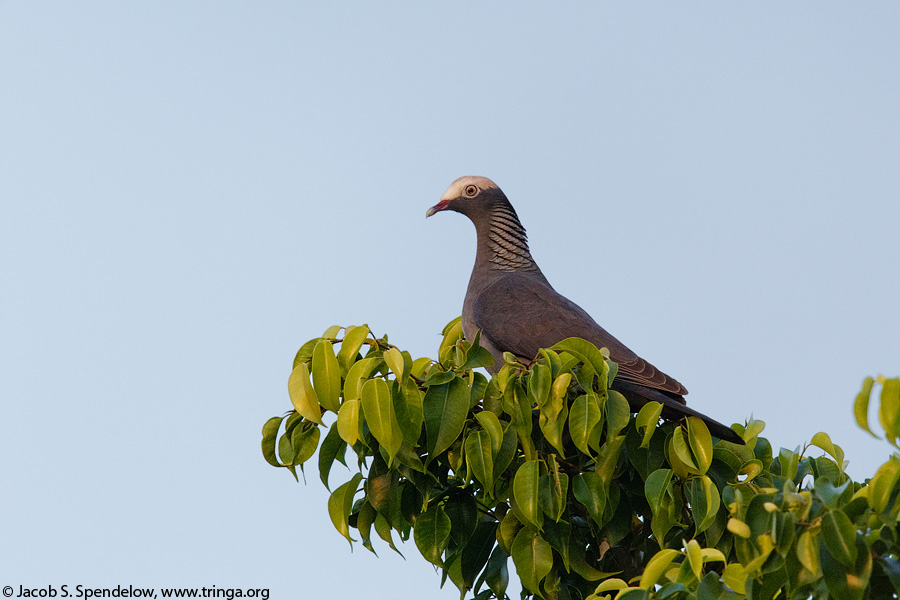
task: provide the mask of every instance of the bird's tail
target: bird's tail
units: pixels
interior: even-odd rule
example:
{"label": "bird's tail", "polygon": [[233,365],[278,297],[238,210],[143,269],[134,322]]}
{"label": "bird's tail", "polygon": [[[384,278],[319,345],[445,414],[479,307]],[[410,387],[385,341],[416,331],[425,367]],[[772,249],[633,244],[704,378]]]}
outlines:
{"label": "bird's tail", "polygon": [[657,401],[663,405],[662,415],[666,420],[677,421],[689,416],[697,417],[703,421],[713,436],[731,442],[744,445],[744,441],[738,433],[729,427],[699,412],[688,407],[680,396],[673,397],[662,391],[622,381],[615,381],[612,388],[624,395],[628,401],[633,411],[637,411],[649,401]]}

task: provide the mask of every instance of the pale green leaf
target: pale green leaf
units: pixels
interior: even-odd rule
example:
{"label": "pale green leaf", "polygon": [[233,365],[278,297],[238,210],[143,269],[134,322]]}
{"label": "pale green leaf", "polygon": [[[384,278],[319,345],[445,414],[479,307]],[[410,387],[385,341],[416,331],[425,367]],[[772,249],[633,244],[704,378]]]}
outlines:
{"label": "pale green leaf", "polygon": [[550,472],[540,476],[539,481],[539,500],[543,513],[555,521],[559,521],[566,507],[566,499],[567,495],[569,478],[565,473],[561,473],[556,469],[552,469]]}
{"label": "pale green leaf", "polygon": [[490,437],[492,450],[496,454],[500,449],[503,439],[503,428],[496,414],[492,412],[484,410],[476,414],[475,417]]}
{"label": "pale green leaf", "polygon": [[490,434],[484,430],[472,432],[466,439],[465,446],[465,458],[469,474],[481,482],[489,496],[493,496],[493,464],[494,454]]}
{"label": "pale green leaf", "polygon": [[880,466],[875,475],[869,482],[867,495],[869,504],[876,513],[880,513],[888,507],[891,498],[897,487],[898,480],[900,480],[900,458],[893,454],[888,461]]}
{"label": "pale green leaf", "polygon": [[693,456],[694,462],[701,476],[706,473],[711,465],[713,457],[713,449],[712,438],[706,425],[700,418],[691,416],[686,419],[689,445]]}
{"label": "pale green leaf", "polygon": [[900,436],[900,378],[884,379],[886,378],[878,378],[882,384],[882,388],[880,396],[879,419],[882,426],[885,432],[887,440],[894,446],[898,446],[896,439]]}
{"label": "pale green leaf", "polygon": [[540,593],[540,582],[550,573],[553,563],[552,547],[540,536],[539,532],[523,528],[518,534],[513,542],[511,554],[518,574],[524,587],[533,592]]}
{"label": "pale green leaf", "polygon": [[445,451],[452,444],[456,441],[462,431],[469,409],[469,389],[464,380],[458,377],[446,383],[429,387],[425,394],[423,404],[424,418],[429,456],[428,461]]}
{"label": "pale green leaf", "polygon": [[642,442],[639,448],[647,448],[654,433],[655,433],[662,411],[662,404],[654,401],[648,401],[640,410],[635,420],[635,426],[639,432],[642,432]]}
{"label": "pale green leaf", "polygon": [[293,429],[291,437],[291,443],[294,453],[291,463],[295,466],[303,465],[315,452],[318,446],[320,435],[320,429],[316,426],[307,423],[308,427],[304,426],[299,426]]}
{"label": "pale green leaf", "polygon": [[350,326],[346,328],[343,340],[337,358],[343,373],[348,373],[350,367],[355,360],[360,349],[369,334],[369,328],[365,325],[360,326]]}
{"label": "pale green leaf", "polygon": [[336,424],[340,437],[351,447],[355,444],[359,436],[360,422],[360,401],[356,399],[345,401],[340,408]]}
{"label": "pale green leaf", "polygon": [[522,464],[517,471],[514,480],[513,491],[516,504],[525,520],[539,530],[542,526],[543,520],[539,500],[539,481],[540,461],[532,460]]}
{"label": "pale green leaf", "polygon": [[833,443],[829,435],[824,432],[818,432],[811,439],[810,444],[819,447],[833,457],[840,470],[843,470],[844,457],[844,453],[841,447]]}
{"label": "pale green leaf", "polygon": [[822,537],[831,556],[849,569],[854,569],[857,557],[856,538],[856,528],[846,514],[840,510],[829,510],[822,517]]}
{"label": "pale green leaf", "polygon": [[598,377],[598,386],[597,391],[602,392],[606,390],[608,382],[609,366],[600,351],[591,343],[579,338],[569,338],[557,343],[551,349],[558,352],[565,351],[571,354],[587,365],[591,366]]}
{"label": "pale green leaf", "polygon": [[316,393],[310,381],[310,373],[305,363],[300,363],[292,372],[289,378],[289,394],[293,405],[296,411],[303,417],[308,420],[321,424],[321,410]]}
{"label": "pale green leaf", "polygon": [[631,412],[629,404],[626,398],[620,392],[613,390],[609,390],[606,405],[606,418],[607,434],[609,438],[615,438],[629,423],[631,416]]}
{"label": "pale green leaf", "polygon": [[351,400],[358,400],[361,396],[362,387],[366,381],[381,364],[381,359],[375,358],[365,358],[354,363],[350,368],[345,379],[343,392],[344,396],[344,402]]}
{"label": "pale green leaf", "polygon": [[650,560],[647,564],[640,578],[639,586],[644,589],[650,590],[658,583],[660,579],[667,571],[672,561],[681,556],[679,551],[672,549],[665,549],[657,552]]}
{"label": "pale green leaf", "polygon": [[327,433],[319,451],[318,466],[320,475],[320,479],[326,488],[330,490],[329,482],[328,482],[330,471],[336,459],[344,463],[344,455],[347,445],[345,441],[340,437],[338,427],[332,426]]}
{"label": "pale green leaf", "polygon": [[569,429],[572,440],[576,447],[586,455],[590,455],[588,442],[595,427],[600,423],[601,417],[601,413],[596,401],[592,395],[583,394],[576,399],[569,410]]}
{"label": "pale green leaf", "polygon": [[403,441],[403,436],[396,418],[391,391],[386,381],[380,378],[367,380],[362,389],[361,401],[364,417],[371,433],[387,453],[390,461],[395,456]]}
{"label": "pale green leaf", "polygon": [[801,534],[797,542],[796,549],[796,554],[801,564],[814,575],[819,575],[818,538],[812,532],[807,530]]}
{"label": "pale green leaf", "polygon": [[705,474],[690,481],[692,511],[695,524],[695,535],[701,533],[710,527],[715,520],[720,506],[720,497],[718,489],[713,481]]}
{"label": "pale green leaf", "polygon": [[383,358],[392,372],[394,373],[397,379],[402,381],[406,373],[404,373],[405,363],[403,354],[397,347],[391,347],[383,353]]}
{"label": "pale green leaf", "polygon": [[592,470],[575,475],[573,481],[573,492],[575,497],[585,508],[590,516],[599,527],[605,524],[603,516],[607,501],[607,492],[602,478]]}
{"label": "pale green leaf", "polygon": [[328,502],[328,509],[329,515],[335,527],[350,543],[352,548],[353,539],[349,535],[349,518],[353,502],[353,498],[357,490],[358,485],[363,477],[359,472],[353,475],[350,481],[337,488],[330,496]]}
{"label": "pale green leaf", "polygon": [[276,452],[276,442],[278,431],[284,417],[271,417],[264,425],[262,429],[262,452],[266,461],[271,465],[277,467],[283,466],[278,459]]}
{"label": "pale green leaf", "polygon": [[854,404],[854,416],[859,427],[877,439],[879,439],[877,435],[872,432],[868,422],[869,401],[874,382],[873,377],[866,377],[863,382],[861,391],[856,397]]}
{"label": "pale green leaf", "polygon": [[699,543],[695,540],[690,540],[686,545],[685,549],[686,559],[689,566],[694,576],[698,581],[702,578],[703,562],[701,549]]}
{"label": "pale green leaf", "polygon": [[315,347],[312,360],[312,374],[313,386],[320,404],[327,410],[337,413],[340,407],[341,381],[341,371],[330,340],[322,340]]}

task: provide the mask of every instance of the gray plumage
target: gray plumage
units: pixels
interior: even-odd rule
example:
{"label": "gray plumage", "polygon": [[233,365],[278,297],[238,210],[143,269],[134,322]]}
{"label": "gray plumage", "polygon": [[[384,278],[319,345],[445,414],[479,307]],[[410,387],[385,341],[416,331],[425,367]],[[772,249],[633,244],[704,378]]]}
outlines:
{"label": "gray plumage", "polygon": [[683,396],[688,393],[684,386],[637,355],[599,325],[580,307],[555,291],[531,256],[525,231],[514,209],[498,186],[488,178],[468,176],[458,179],[451,184],[438,203],[427,211],[426,217],[447,209],[466,215],[475,225],[477,236],[476,258],[463,305],[462,324],[467,339],[473,339],[477,330],[482,330],[481,343],[494,356],[495,364],[489,371],[496,372],[504,364],[502,352],[510,352],[526,363],[534,359],[540,348],[548,348],[568,337],[580,337],[609,350],[610,358],[619,365],[613,388],[625,395],[634,411],[651,399],[663,404],[663,416],[673,421],[688,416],[697,416],[705,422],[713,435],[733,442],[744,443],[738,434],[728,427],[687,407]]}

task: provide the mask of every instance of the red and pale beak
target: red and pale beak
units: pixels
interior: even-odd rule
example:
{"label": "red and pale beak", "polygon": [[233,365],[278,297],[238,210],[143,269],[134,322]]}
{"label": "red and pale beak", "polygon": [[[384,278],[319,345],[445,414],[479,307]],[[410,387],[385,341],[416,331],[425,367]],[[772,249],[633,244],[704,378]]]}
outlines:
{"label": "red and pale beak", "polygon": [[449,207],[450,199],[442,199],[439,203],[433,206],[426,211],[426,218],[431,216],[438,212],[445,210]]}

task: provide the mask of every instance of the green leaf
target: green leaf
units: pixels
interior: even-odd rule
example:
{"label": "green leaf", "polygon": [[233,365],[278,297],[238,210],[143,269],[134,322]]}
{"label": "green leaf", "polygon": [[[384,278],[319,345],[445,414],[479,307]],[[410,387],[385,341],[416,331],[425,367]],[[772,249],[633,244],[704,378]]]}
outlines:
{"label": "green leaf", "polygon": [[853,569],[857,560],[856,535],[856,528],[844,512],[840,510],[829,510],[822,517],[822,537],[829,554],[849,569]]}
{"label": "green leaf", "polygon": [[291,432],[285,432],[278,441],[278,454],[286,467],[293,469],[293,463],[294,451],[291,442]]}
{"label": "green leaf", "polygon": [[590,456],[589,445],[589,439],[596,426],[600,423],[601,417],[601,413],[595,399],[592,395],[585,394],[578,397],[573,403],[569,411],[569,427],[570,435],[575,446],[585,454]]}
{"label": "green leaf", "polygon": [[[554,404],[565,405],[565,401],[567,397],[572,378],[572,373],[569,372],[559,374],[554,380],[551,389],[551,400]],[[554,352],[551,356],[556,356],[558,357]]]}
{"label": "green leaf", "polygon": [[380,513],[376,513],[374,524],[376,531],[380,538],[389,544],[389,547],[402,557],[404,556],[397,548],[393,542],[391,531],[391,526],[385,517]]}
{"label": "green leaf", "polygon": [[818,576],[820,569],[818,550],[818,538],[809,531],[805,531],[799,537],[796,548],[796,554],[800,562],[804,568],[811,572],[814,576]]}
{"label": "green leaf", "polygon": [[318,442],[320,437],[320,431],[318,427],[306,422],[305,426],[297,427],[293,429],[291,437],[291,445],[294,451],[294,455],[291,462],[293,466],[303,465],[315,452],[318,446]]}
{"label": "green leaf", "polygon": [[872,432],[868,422],[868,413],[870,396],[875,380],[871,377],[866,377],[863,382],[861,391],[856,397],[853,410],[856,421],[859,427],[877,439],[879,439],[877,435]]}
{"label": "green leaf", "polygon": [[479,412],[475,415],[476,419],[488,434],[491,441],[491,447],[494,455],[499,451],[503,441],[504,432],[501,424],[496,414],[487,410]]}
{"label": "green leaf", "polygon": [[513,491],[516,504],[523,517],[536,528],[540,529],[543,522],[539,499],[539,481],[540,461],[532,460],[522,464],[516,472],[513,485]]}
{"label": "green leaf", "polygon": [[528,394],[532,403],[540,406],[545,404],[549,398],[552,384],[550,368],[542,364],[538,363],[533,366],[528,377]]}
{"label": "green leaf", "polygon": [[352,447],[356,442],[359,437],[360,421],[360,401],[356,399],[351,400],[347,400],[341,405],[336,423],[337,430],[342,440]]}
{"label": "green leaf", "polygon": [[645,485],[645,496],[651,509],[652,515],[651,530],[662,548],[663,547],[666,533],[674,526],[677,517],[673,498],[672,483],[673,470],[669,469],[659,469],[648,476]]}
{"label": "green leaf", "polygon": [[507,554],[511,552],[511,548],[516,536],[523,525],[516,516],[514,511],[511,510],[503,516],[498,527],[497,534],[497,540],[499,545]]}
{"label": "green leaf", "polygon": [[514,427],[508,427],[504,432],[503,441],[501,447],[494,460],[494,481],[499,480],[514,458],[518,445],[516,433]]}
{"label": "green leaf", "polygon": [[483,374],[476,372],[470,372],[468,375],[470,391],[470,401],[469,403],[470,409],[474,409],[478,404],[483,402],[488,386],[488,380]]}
{"label": "green leaf", "polygon": [[551,349],[557,352],[565,351],[571,354],[587,365],[591,366],[598,377],[598,391],[602,392],[607,389],[609,366],[600,351],[591,343],[579,338],[568,338],[554,345]]}
{"label": "green leaf", "polygon": [[496,542],[496,533],[497,523],[489,521],[480,521],[466,543],[462,550],[460,559],[461,573],[466,588],[471,589],[474,585],[477,577],[487,563]]}
{"label": "green leaf", "polygon": [[394,458],[402,443],[403,437],[394,411],[391,391],[386,381],[380,378],[368,380],[363,386],[361,402],[364,416],[372,434],[388,454],[389,462]]}
{"label": "green leaf", "polygon": [[655,586],[663,575],[667,572],[672,561],[681,556],[679,551],[672,549],[664,549],[656,553],[648,562],[640,578],[640,587],[644,589],[650,589]]}
{"label": "green leaf", "polygon": [[367,502],[363,502],[356,516],[356,527],[358,530],[364,547],[373,553],[377,555],[371,541],[371,528],[377,516],[375,509]]}
{"label": "green leaf", "polygon": [[631,416],[630,407],[626,398],[620,393],[614,390],[609,390],[606,405],[606,416],[607,434],[609,438],[615,438],[629,423]]}
{"label": "green leaf", "polygon": [[713,459],[713,447],[711,435],[706,425],[700,418],[691,416],[686,419],[689,445],[693,456],[694,462],[698,469],[700,475],[704,474],[708,471]]}
{"label": "green leaf", "polygon": [[691,508],[695,525],[695,535],[700,534],[711,526],[715,520],[720,506],[720,499],[719,492],[714,482],[705,475],[690,480],[691,500]]}
{"label": "green leaf", "polygon": [[602,478],[594,472],[588,471],[574,475],[573,484],[573,492],[575,497],[586,509],[590,517],[597,525],[602,527],[605,523],[603,516],[607,501],[607,492]]}
{"label": "green leaf", "polygon": [[360,326],[351,326],[346,328],[344,337],[337,358],[343,373],[348,373],[351,365],[355,360],[360,349],[369,334],[369,328],[365,325]]}
{"label": "green leaf", "polygon": [[[549,395],[539,407],[539,426],[548,442],[559,452],[560,456],[564,456],[563,434],[568,415],[565,393],[558,393],[555,383]],[[556,382],[571,380],[571,374],[567,373],[557,378]]]}
{"label": "green leaf", "polygon": [[316,393],[310,382],[310,373],[305,363],[300,363],[291,373],[288,384],[290,398],[295,409],[301,416],[310,421],[321,424],[321,410]]}
{"label": "green leaf", "polygon": [[422,392],[411,378],[407,378],[402,386],[395,381],[391,383],[391,389],[395,414],[404,438],[412,447],[417,447],[421,436],[424,420]]}
{"label": "green leaf", "polygon": [[342,328],[342,326],[338,325],[328,327],[323,334],[323,338],[331,339],[331,340],[335,339],[338,334]]}
{"label": "green leaf", "polygon": [[426,560],[438,566],[444,566],[441,557],[449,540],[450,535],[451,523],[443,508],[439,505],[434,505],[417,517],[414,526],[414,540],[420,552]]}
{"label": "green leaf", "polygon": [[673,432],[669,442],[669,449],[668,458],[673,469],[680,479],[687,479],[689,475],[699,474],[699,471],[692,458],[689,443],[685,440],[682,427],[677,427]]}
{"label": "green leaf", "polygon": [[318,464],[320,475],[320,479],[326,488],[330,490],[328,480],[331,468],[336,458],[343,463],[344,461],[343,455],[346,450],[347,444],[340,436],[337,426],[332,426],[327,433],[319,451]]}
{"label": "green leaf", "polygon": [[495,547],[491,555],[484,572],[484,577],[485,581],[496,598],[504,598],[509,581],[509,577],[507,564],[509,555],[499,547]]}
{"label": "green leaf", "polygon": [[312,360],[312,372],[313,386],[320,404],[327,410],[337,413],[340,407],[341,381],[341,371],[330,341],[322,340],[315,347]]}
{"label": "green leaf", "polygon": [[539,594],[541,581],[549,574],[553,564],[552,547],[541,537],[538,532],[523,528],[516,537],[512,545],[512,557],[523,586],[534,593]]}
{"label": "green leaf", "polygon": [[382,361],[377,358],[365,358],[354,363],[350,368],[347,374],[344,384],[344,402],[351,400],[358,400],[361,396],[362,387],[365,382],[380,365]]}
{"label": "green leaf", "polygon": [[843,450],[837,445],[833,443],[829,435],[824,432],[818,432],[811,439],[810,444],[819,447],[834,458],[839,469],[843,470],[844,454]]}
{"label": "green leaf", "polygon": [[462,492],[449,494],[442,506],[451,523],[450,539],[457,548],[465,545],[477,527],[479,516],[478,504],[473,494]]}
{"label": "green leaf", "polygon": [[[854,541],[854,546],[858,559],[852,567],[847,567],[833,556],[827,543],[824,544],[826,551],[821,551],[823,546],[820,546],[820,558],[823,576],[829,592],[829,598],[834,598],[842,600],[861,600],[866,597],[875,598],[889,598],[893,596],[891,592],[867,595],[866,591],[872,571],[872,554],[860,535]],[[823,529],[823,538],[827,535]]]}
{"label": "green leaf", "polygon": [[799,462],[799,452],[793,452],[785,448],[781,448],[779,452],[778,463],[780,467],[781,475],[786,479],[793,480],[797,473]]}
{"label": "green leaf", "polygon": [[868,489],[868,503],[876,513],[880,513],[888,507],[891,498],[897,487],[897,483],[900,478],[900,458],[893,454],[888,461],[880,466],[875,475],[869,482]]}
{"label": "green leaf", "polygon": [[349,518],[355,493],[359,483],[363,477],[359,472],[353,475],[350,481],[337,488],[330,496],[328,502],[328,509],[329,515],[335,527],[348,541],[352,547],[353,540],[350,536],[349,531]]}
{"label": "green leaf", "polygon": [[467,358],[465,362],[461,367],[461,370],[469,370],[481,367],[489,367],[494,365],[495,360],[490,351],[480,345],[481,330],[478,330],[467,353]]}
{"label": "green leaf", "polygon": [[896,447],[899,447],[896,441],[900,434],[900,378],[887,379],[881,378],[882,388],[880,397],[879,418],[881,425],[885,431],[887,440]]}
{"label": "green leaf", "polygon": [[456,441],[462,431],[469,409],[469,388],[461,378],[455,378],[448,383],[429,387],[425,394],[423,403],[424,417],[427,441],[428,461],[432,460],[447,449]]}
{"label": "green leaf", "polygon": [[314,338],[314,339],[307,341],[297,352],[292,365],[292,369],[296,368],[301,362],[308,363],[312,360],[312,355],[315,345],[319,342],[321,338]]}
{"label": "green leaf", "polygon": [[703,564],[701,548],[696,540],[691,540],[686,544],[685,553],[688,565],[695,579],[699,581],[702,577],[702,570]]}
{"label": "green leaf", "polygon": [[473,476],[483,485],[488,496],[493,496],[493,466],[494,452],[492,448],[491,435],[485,430],[473,431],[465,440],[465,457],[469,474]]}
{"label": "green leaf", "polygon": [[639,448],[646,448],[648,447],[653,434],[656,430],[662,411],[662,404],[654,401],[648,401],[640,410],[635,420],[635,426],[639,432],[642,432],[642,442]]}
{"label": "green leaf", "polygon": [[276,440],[279,429],[284,417],[271,417],[264,425],[262,429],[262,452],[265,459],[270,465],[277,467],[283,466],[278,459],[276,452]]}
{"label": "green leaf", "polygon": [[566,507],[566,501],[569,477],[564,473],[559,473],[558,469],[553,469],[551,472],[540,476],[539,481],[539,502],[544,513],[556,522],[559,521]]}
{"label": "green leaf", "polygon": [[621,448],[626,438],[623,434],[620,436],[607,440],[600,449],[595,462],[597,474],[601,476],[604,481],[612,481],[620,454]]}
{"label": "green leaf", "polygon": [[445,327],[443,339],[439,347],[438,354],[439,361],[443,366],[448,367],[460,366],[457,354],[457,342],[463,338],[463,331],[460,317],[460,321],[454,320]]}
{"label": "green leaf", "polygon": [[405,364],[404,358],[402,353],[397,347],[391,347],[383,353],[383,358],[392,372],[394,373],[398,381],[403,381],[404,375],[409,374],[404,372]]}

